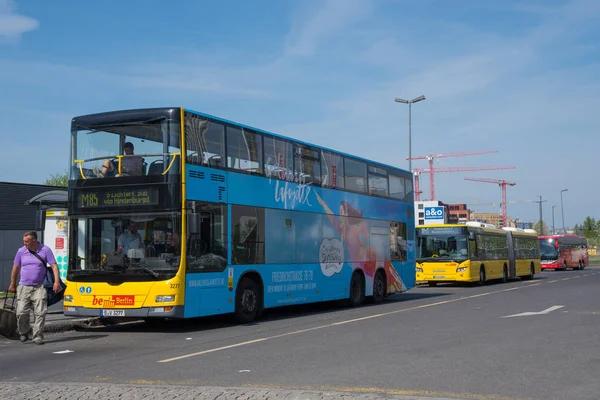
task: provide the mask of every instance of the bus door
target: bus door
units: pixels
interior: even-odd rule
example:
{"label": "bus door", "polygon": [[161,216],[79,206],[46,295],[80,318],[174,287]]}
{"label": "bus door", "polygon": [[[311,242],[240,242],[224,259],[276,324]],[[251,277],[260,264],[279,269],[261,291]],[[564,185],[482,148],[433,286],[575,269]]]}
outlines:
{"label": "bus door", "polygon": [[511,278],[516,278],[517,274],[516,273],[516,251],[514,247],[514,239],[511,231],[506,231],[507,237],[508,248],[509,260],[509,264],[508,277]]}

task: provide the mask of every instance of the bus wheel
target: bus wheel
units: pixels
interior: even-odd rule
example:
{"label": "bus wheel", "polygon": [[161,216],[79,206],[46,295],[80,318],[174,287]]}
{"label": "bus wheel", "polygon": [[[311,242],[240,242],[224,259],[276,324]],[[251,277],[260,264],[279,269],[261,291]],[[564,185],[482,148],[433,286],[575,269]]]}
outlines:
{"label": "bus wheel", "polygon": [[507,283],[508,281],[508,271],[506,265],[503,268],[503,274],[502,281],[503,283]]}
{"label": "bus wheel", "polygon": [[236,292],[235,315],[237,320],[241,323],[249,323],[256,319],[259,313],[260,304],[259,299],[258,286],[255,281],[247,277],[243,277],[239,284]]}
{"label": "bus wheel", "polygon": [[373,283],[373,303],[380,303],[384,300],[386,293],[386,284],[383,275],[382,271],[380,269],[375,275]]}
{"label": "bus wheel", "polygon": [[531,264],[530,269],[530,274],[523,277],[524,280],[530,280],[534,279],[535,269],[534,264]]}
{"label": "bus wheel", "polygon": [[486,277],[485,267],[481,265],[480,269],[479,278],[479,283],[478,281],[479,286],[481,286],[485,285]]}
{"label": "bus wheel", "polygon": [[365,296],[364,281],[362,275],[358,273],[353,273],[350,284],[350,290],[349,305],[353,307],[360,306],[364,301]]}

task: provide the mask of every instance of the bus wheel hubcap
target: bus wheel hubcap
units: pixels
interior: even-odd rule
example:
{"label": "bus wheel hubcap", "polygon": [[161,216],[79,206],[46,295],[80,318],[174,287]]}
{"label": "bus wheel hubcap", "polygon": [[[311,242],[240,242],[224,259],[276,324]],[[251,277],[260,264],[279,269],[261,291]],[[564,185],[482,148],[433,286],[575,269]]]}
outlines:
{"label": "bus wheel hubcap", "polygon": [[251,312],[255,309],[256,305],[256,297],[255,293],[251,290],[245,290],[242,296],[242,303],[243,307],[246,311]]}

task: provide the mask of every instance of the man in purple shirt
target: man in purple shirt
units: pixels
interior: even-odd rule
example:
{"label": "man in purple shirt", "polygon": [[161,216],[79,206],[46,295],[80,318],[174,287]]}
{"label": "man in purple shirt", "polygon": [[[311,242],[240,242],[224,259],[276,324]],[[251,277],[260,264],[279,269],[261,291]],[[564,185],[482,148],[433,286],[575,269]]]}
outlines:
{"label": "man in purple shirt", "polygon": [[[43,344],[43,331],[47,309],[47,292],[43,284],[46,274],[46,264],[50,264],[55,278],[53,289],[57,293],[60,289],[59,270],[54,256],[50,248],[38,242],[36,232],[26,232],[23,238],[24,246],[18,250],[14,259],[9,292],[17,292],[17,309],[16,314],[21,343],[31,339],[36,344]],[[33,306],[34,320],[33,326],[30,325],[30,314]],[[20,272],[20,279],[17,289],[16,282]]]}

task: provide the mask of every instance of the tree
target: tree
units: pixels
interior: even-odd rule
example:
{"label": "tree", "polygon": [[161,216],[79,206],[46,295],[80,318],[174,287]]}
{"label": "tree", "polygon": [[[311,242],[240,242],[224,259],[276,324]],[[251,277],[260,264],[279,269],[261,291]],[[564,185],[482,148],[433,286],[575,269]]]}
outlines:
{"label": "tree", "polygon": [[59,173],[53,174],[48,178],[47,178],[43,185],[54,186],[67,187],[68,185],[68,175],[66,169],[64,173]]}
{"label": "tree", "polygon": [[533,228],[540,236],[543,232],[544,235],[547,235],[551,233],[548,231],[546,223],[543,221],[541,221],[543,230],[540,229],[540,222],[536,223]]}
{"label": "tree", "polygon": [[581,227],[583,236],[584,236],[589,239],[593,239],[598,238],[598,222],[593,218],[589,216],[587,216],[584,221],[582,226]]}

